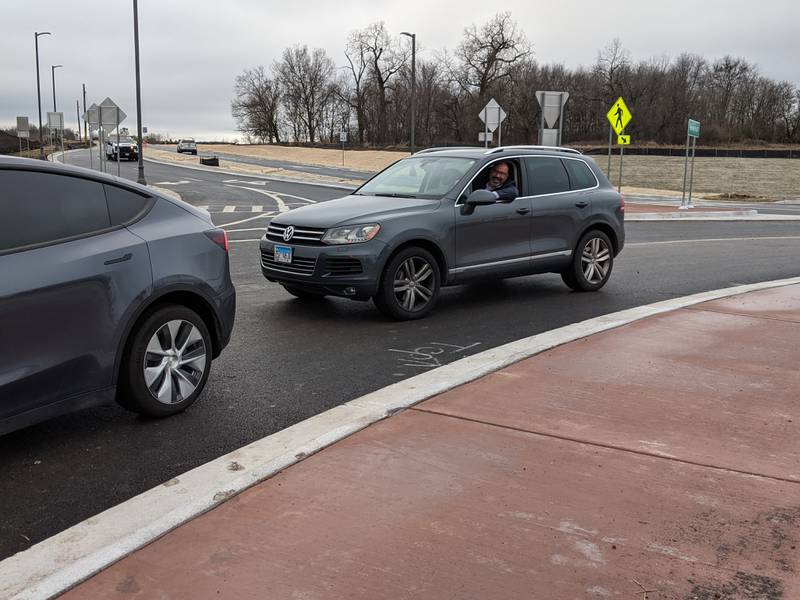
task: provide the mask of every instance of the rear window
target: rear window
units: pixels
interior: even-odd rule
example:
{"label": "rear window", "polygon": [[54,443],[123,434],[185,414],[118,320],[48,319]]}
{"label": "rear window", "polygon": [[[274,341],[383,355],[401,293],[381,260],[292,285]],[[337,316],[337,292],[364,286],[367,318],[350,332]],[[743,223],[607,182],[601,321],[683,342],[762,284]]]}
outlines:
{"label": "rear window", "polygon": [[113,185],[104,185],[108,205],[108,209],[112,225],[123,225],[131,223],[141,216],[151,205],[151,198]]}
{"label": "rear window", "polygon": [[552,157],[533,157],[524,159],[526,170],[529,190],[528,195],[541,195],[569,191],[570,185],[568,174],[560,158]]}
{"label": "rear window", "polygon": [[563,160],[569,174],[571,190],[581,190],[595,187],[598,183],[594,174],[586,163],[582,160],[568,159]]}
{"label": "rear window", "polygon": [[0,253],[28,246],[50,243],[99,231],[110,228],[110,220],[103,188],[103,184],[77,177],[42,172],[7,170],[0,169]]}

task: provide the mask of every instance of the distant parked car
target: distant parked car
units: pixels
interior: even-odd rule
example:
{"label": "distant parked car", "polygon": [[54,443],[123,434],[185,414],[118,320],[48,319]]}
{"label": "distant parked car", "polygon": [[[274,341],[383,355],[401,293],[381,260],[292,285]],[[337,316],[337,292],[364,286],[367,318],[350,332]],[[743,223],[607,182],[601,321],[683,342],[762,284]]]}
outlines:
{"label": "distant parked car", "polygon": [[236,298],[231,280],[226,232],[215,227],[206,212],[147,188],[93,171],[27,159],[0,157],[0,434],[67,412],[115,400],[128,409],[153,416],[168,416],[189,407],[201,393],[209,376],[212,359],[217,357],[229,341],[234,321]]}
{"label": "distant parked car", "polygon": [[[425,150],[393,164],[346,197],[291,210],[274,217],[260,243],[262,274],[270,281],[280,283],[290,294],[306,300],[332,295],[364,300],[372,298],[378,309],[391,318],[402,320],[422,318],[434,307],[442,286],[458,284],[480,278],[498,278],[549,272],[560,273],[565,284],[577,292],[601,289],[611,276],[614,260],[625,244],[624,201],[592,159],[573,149],[535,146],[485,148],[445,148]],[[503,195],[486,189],[491,176],[501,164],[519,194]]]}
{"label": "distant parked car", "polygon": [[183,139],[178,142],[177,148],[177,153],[190,153],[197,156],[197,149],[196,142],[192,139]]}
{"label": "distant parked car", "polygon": [[138,160],[138,145],[130,136],[120,136],[118,141],[113,133],[106,139],[106,144],[105,148],[106,156],[109,160],[117,160],[121,159],[134,160]]}

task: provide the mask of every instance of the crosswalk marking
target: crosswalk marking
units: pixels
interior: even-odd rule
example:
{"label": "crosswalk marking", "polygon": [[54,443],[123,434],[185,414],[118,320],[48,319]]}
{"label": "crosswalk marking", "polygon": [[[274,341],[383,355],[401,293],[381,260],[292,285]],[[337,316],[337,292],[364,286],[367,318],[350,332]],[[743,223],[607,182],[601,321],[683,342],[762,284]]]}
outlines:
{"label": "crosswalk marking", "polygon": [[263,212],[263,205],[253,205],[251,208],[251,212],[258,213]]}
{"label": "crosswalk marking", "polygon": [[222,213],[230,213],[235,211],[236,207],[231,205],[226,205],[223,209]]}

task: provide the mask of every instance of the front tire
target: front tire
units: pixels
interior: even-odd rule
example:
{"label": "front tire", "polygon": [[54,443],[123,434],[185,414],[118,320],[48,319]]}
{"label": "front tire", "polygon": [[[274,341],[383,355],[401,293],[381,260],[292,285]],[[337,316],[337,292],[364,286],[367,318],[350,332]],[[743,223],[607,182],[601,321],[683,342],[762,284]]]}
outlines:
{"label": "front tire", "polygon": [[166,417],[182,411],[192,404],[202,392],[210,373],[212,349],[211,339],[208,329],[200,316],[189,308],[177,305],[158,308],[138,324],[133,332],[122,362],[117,397],[118,402],[127,409],[153,417]]}
{"label": "front tire", "polygon": [[378,293],[372,298],[376,306],[384,315],[397,320],[411,320],[423,318],[433,309],[438,299],[441,278],[438,263],[431,253],[420,247],[409,247],[396,254],[388,263],[381,277]]}
{"label": "front tire", "polygon": [[561,273],[562,279],[567,286],[576,291],[597,291],[607,283],[612,271],[614,261],[613,246],[608,236],[600,230],[591,230],[583,235],[576,247],[570,266]]}

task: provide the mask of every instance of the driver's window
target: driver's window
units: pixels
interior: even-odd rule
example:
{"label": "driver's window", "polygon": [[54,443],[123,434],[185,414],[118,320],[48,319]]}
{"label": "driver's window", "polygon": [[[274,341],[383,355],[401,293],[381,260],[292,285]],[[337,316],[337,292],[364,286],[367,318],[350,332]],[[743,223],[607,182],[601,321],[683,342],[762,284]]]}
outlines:
{"label": "driver's window", "polygon": [[491,172],[495,165],[501,162],[505,163],[509,168],[509,176],[507,180],[513,182],[518,186],[520,181],[518,165],[515,160],[506,160],[502,161],[498,161],[486,166],[473,181],[470,191],[473,191],[481,189],[487,189]]}

